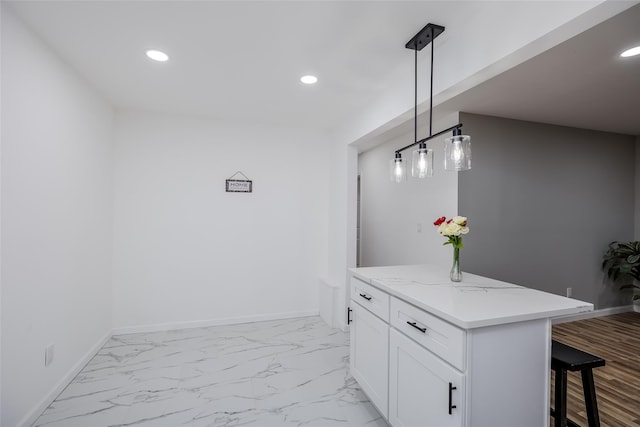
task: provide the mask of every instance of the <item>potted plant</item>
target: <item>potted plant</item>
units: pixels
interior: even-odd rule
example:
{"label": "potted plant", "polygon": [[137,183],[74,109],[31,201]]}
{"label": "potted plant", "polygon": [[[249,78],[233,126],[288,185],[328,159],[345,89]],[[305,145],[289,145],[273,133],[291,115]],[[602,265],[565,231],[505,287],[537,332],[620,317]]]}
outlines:
{"label": "potted plant", "polygon": [[640,279],[640,241],[624,242],[619,242],[615,241],[609,244],[609,248],[603,258],[602,269],[614,283],[622,283],[620,289],[627,290],[631,290],[633,301],[640,299],[640,286],[637,284]]}

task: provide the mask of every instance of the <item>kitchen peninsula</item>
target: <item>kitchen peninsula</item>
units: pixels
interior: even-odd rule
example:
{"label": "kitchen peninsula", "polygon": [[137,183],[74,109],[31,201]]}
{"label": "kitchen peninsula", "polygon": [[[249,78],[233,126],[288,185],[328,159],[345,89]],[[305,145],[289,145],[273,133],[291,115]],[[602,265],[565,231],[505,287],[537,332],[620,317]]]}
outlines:
{"label": "kitchen peninsula", "polygon": [[549,425],[549,399],[551,332],[551,318],[594,310],[592,304],[464,272],[462,283],[450,282],[448,268],[432,265],[407,266],[369,267],[351,269],[349,320],[351,337],[350,360],[351,373],[371,400],[392,426],[413,427],[498,427],[503,426],[540,427]]}

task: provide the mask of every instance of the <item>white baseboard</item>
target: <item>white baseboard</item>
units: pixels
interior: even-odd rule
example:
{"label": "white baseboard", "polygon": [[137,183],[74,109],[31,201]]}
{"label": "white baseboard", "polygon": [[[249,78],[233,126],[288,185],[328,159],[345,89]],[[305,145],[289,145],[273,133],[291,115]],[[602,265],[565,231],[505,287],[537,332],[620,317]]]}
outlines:
{"label": "white baseboard", "polygon": [[57,397],[71,382],[77,375],[105,344],[111,337],[112,333],[108,332],[105,336],[92,346],[78,362],[63,376],[46,396],[19,422],[17,427],[29,427],[35,422]]}
{"label": "white baseboard", "polygon": [[640,312],[638,305],[634,304],[635,305],[622,306],[596,310],[589,312],[585,312],[573,315],[564,316],[552,319],[552,324],[559,324],[573,321],[582,320],[599,317],[627,312],[634,311]]}
{"label": "white baseboard", "polygon": [[175,322],[171,322],[158,324],[134,326],[117,328],[112,329],[112,335],[120,335],[137,333],[156,332],[181,329],[216,326],[257,322],[264,321],[288,319],[292,318],[316,316],[319,315],[319,310],[310,310],[308,311],[268,314],[214,319],[197,321]]}

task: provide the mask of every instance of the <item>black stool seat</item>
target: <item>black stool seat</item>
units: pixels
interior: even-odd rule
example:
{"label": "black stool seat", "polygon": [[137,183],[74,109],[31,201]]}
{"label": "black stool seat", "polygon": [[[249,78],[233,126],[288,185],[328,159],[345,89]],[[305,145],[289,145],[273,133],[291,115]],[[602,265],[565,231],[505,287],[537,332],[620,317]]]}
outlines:
{"label": "black stool seat", "polygon": [[564,344],[554,340],[552,343],[552,354],[551,367],[555,372],[555,410],[551,408],[551,414],[554,418],[554,427],[578,426],[572,421],[567,419],[566,415],[567,375],[567,371],[580,371],[582,378],[586,409],[589,427],[599,427],[600,425],[592,369],[598,367],[605,366],[605,360],[601,358]]}
{"label": "black stool seat", "polygon": [[552,343],[552,369],[565,369],[569,371],[579,371],[588,368],[593,368],[603,366],[606,364],[605,360],[601,358],[554,340]]}

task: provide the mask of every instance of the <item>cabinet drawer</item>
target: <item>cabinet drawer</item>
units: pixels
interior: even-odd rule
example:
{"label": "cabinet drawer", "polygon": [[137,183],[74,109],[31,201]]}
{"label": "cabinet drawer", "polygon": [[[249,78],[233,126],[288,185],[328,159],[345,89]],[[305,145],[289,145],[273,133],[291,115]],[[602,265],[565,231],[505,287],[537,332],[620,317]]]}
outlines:
{"label": "cabinet drawer", "polygon": [[442,320],[422,310],[393,297],[390,303],[390,322],[392,326],[445,360],[459,370],[464,370],[465,339],[466,335],[465,331]]}
{"label": "cabinet drawer", "polygon": [[366,283],[352,276],[351,281],[351,299],[367,309],[386,322],[389,323],[389,295]]}

